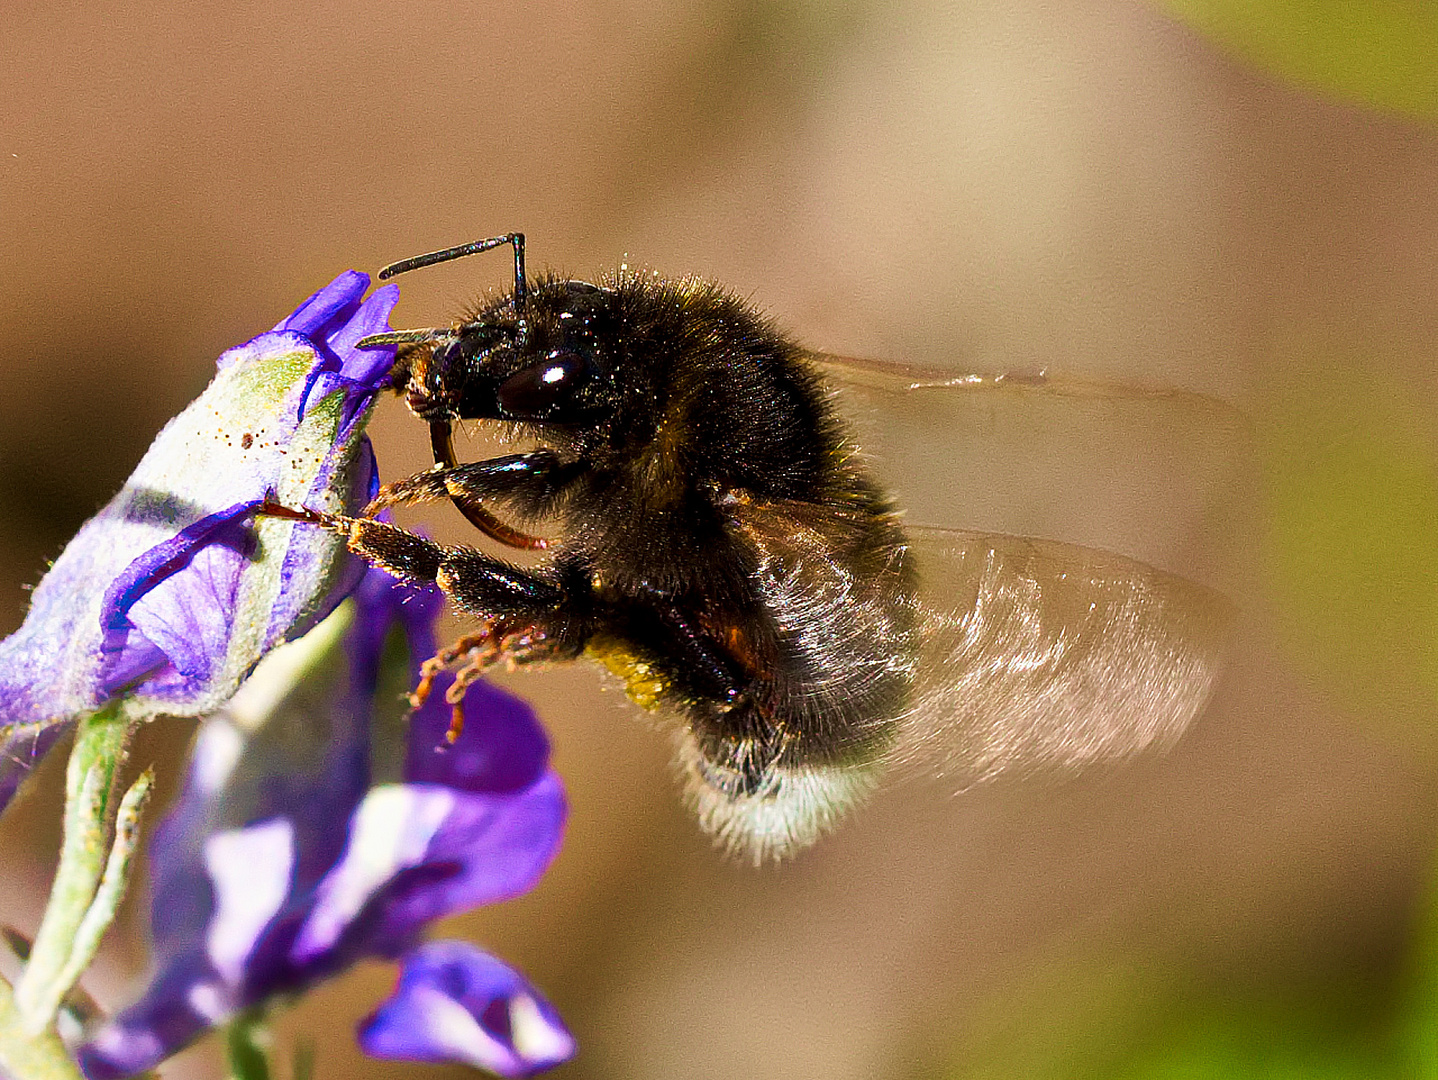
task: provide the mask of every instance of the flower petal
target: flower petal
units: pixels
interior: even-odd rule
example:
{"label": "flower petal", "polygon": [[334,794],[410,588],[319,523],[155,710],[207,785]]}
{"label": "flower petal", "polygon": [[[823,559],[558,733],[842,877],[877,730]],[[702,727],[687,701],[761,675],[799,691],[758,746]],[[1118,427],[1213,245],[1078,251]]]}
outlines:
{"label": "flower petal", "polygon": [[209,515],[138,557],[112,581],[100,608],[106,617],[101,682],[111,694],[137,682],[135,673],[153,659],[172,664],[181,677],[199,680],[209,676],[212,657],[221,654],[233,616],[239,574],[253,553],[255,537],[248,527],[250,514],[258,502],[251,500]]}
{"label": "flower petal", "polygon": [[452,747],[445,738],[451,722],[451,708],[444,697],[454,677],[446,674],[437,678],[423,707],[411,716],[405,779],[417,783],[435,783],[480,794],[514,792],[531,786],[547,769],[550,745],[532,707],[515,695],[485,682],[476,682],[467,691],[462,708],[466,719],[461,735]]}
{"label": "flower petal", "polygon": [[353,594],[361,614],[347,640],[352,665],[370,670],[378,667],[384,638],[396,623],[402,628],[407,640],[412,678],[418,675],[420,664],[435,651],[434,623],[443,609],[445,595],[435,586],[416,586],[399,580],[380,570],[370,569]]}
{"label": "flower petal", "polygon": [[390,284],[377,290],[363,302],[359,310],[339,331],[327,339],[328,346],[343,360],[340,374],[350,380],[366,385],[387,377],[393,364],[395,350],[394,346],[377,348],[357,349],[355,344],[365,337],[389,331],[389,317],[398,299],[399,291],[397,284]]}
{"label": "flower petal", "polygon": [[387,954],[407,946],[430,920],[517,896],[533,887],[553,859],[561,842],[567,809],[560,778],[550,772],[523,792],[501,795],[477,795],[434,784],[383,785],[371,790],[352,820],[348,848],[315,892],[314,906],[292,947],[292,959],[298,964],[314,962],[323,953],[339,950],[347,954]]}
{"label": "flower petal", "polygon": [[[370,785],[370,724],[388,705],[398,722],[402,701],[375,694],[385,679],[405,679],[434,648],[433,622],[444,600],[436,588],[417,589],[371,569],[354,591],[353,603],[299,641],[269,655],[222,713],[202,726],[184,791],[157,830],[151,847],[152,923],[157,975],[141,999],[110,1021],[80,1053],[91,1078],[119,1076],[153,1066],[237,1011],[308,987],[368,955],[396,956],[411,948],[430,919],[519,893],[533,885],[559,848],[566,808],[559,777],[543,769],[548,744],[526,706],[497,691],[471,687],[466,740],[496,733],[498,749],[456,746],[428,782]],[[499,1034],[511,1073],[549,1061],[568,1036],[537,994],[495,991],[483,1020]],[[395,626],[404,631],[411,655],[406,674],[382,672],[381,663],[400,659],[388,646]],[[321,658],[339,656],[341,628],[349,676],[338,684]],[[499,760],[507,748],[525,760],[517,771]],[[492,723],[484,712],[493,704],[503,715]],[[526,786],[514,787],[517,776],[533,777]]]}
{"label": "flower petal", "polygon": [[300,966],[336,949],[342,938],[380,892],[387,889],[397,875],[421,864],[435,834],[454,809],[455,795],[443,787],[411,785],[382,785],[370,790],[350,821],[349,843],[344,856],[316,888],[314,905],[291,948],[292,959]]}
{"label": "flower petal", "polygon": [[369,276],[359,271],[349,270],[341,274],[298,306],[296,310],[275,326],[273,332],[291,331],[309,338],[323,340],[332,334],[359,309],[362,297],[369,284]]}
{"label": "flower petal", "polygon": [[[35,590],[24,625],[0,644],[0,730],[61,724],[95,711],[122,692],[122,713],[130,719],[211,713],[230,697],[265,651],[315,625],[355,583],[362,568],[336,537],[314,527],[276,519],[242,520],[265,497],[335,513],[353,510],[367,499],[375,484],[374,459],[361,425],[387,375],[395,350],[353,350],[354,334],[381,327],[395,299],[391,288],[361,303],[368,277],[348,271],[313,297],[277,329],[225,353],[206,392],[164,428],[116,499],[81,529]],[[302,411],[300,401],[317,371],[348,372],[322,387]],[[20,768],[13,761],[0,768],[0,799],[8,795]]]}
{"label": "flower petal", "polygon": [[468,942],[440,941],[421,946],[405,957],[395,993],[359,1027],[359,1042],[366,1053],[376,1057],[437,1063],[460,1062],[507,1077],[527,1077],[572,1058],[577,1045],[551,1005],[519,974]]}
{"label": "flower petal", "polygon": [[123,1017],[106,1024],[91,1040],[77,1050],[76,1059],[88,1080],[120,1080],[150,1068],[209,1029],[216,1022],[203,988],[207,983],[190,978],[190,973],[177,970],[165,973],[152,994],[139,1006],[126,1012]]}
{"label": "flower petal", "polygon": [[70,723],[52,724],[53,725],[25,724],[0,729],[0,809],[6,805],[34,766],[70,728]]}
{"label": "flower petal", "polygon": [[449,811],[432,835],[422,858],[406,872],[398,873],[378,903],[376,922],[369,931],[379,949],[389,942],[401,942],[435,919],[520,895],[534,886],[557,854],[562,838],[568,808],[559,776],[550,771],[521,793],[501,795],[464,794],[445,788],[451,800]]}

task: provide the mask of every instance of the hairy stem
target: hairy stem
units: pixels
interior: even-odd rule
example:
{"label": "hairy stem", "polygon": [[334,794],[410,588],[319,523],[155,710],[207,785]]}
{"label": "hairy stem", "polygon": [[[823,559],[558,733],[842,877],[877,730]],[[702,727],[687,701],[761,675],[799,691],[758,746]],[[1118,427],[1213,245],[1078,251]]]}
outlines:
{"label": "hairy stem", "polygon": [[66,1052],[57,1033],[53,1029],[34,1036],[26,1031],[9,986],[0,979],[0,1075],[18,1080],[84,1080],[82,1074]]}
{"label": "hairy stem", "polygon": [[[51,1024],[61,1003],[81,971],[72,961],[81,929],[96,943],[105,926],[94,927],[99,914],[86,922],[96,902],[110,854],[110,813],[117,777],[126,757],[132,728],[110,708],[87,718],[79,724],[68,764],[64,835],[60,859],[49,902],[23,975],[15,989],[13,1004],[27,1031],[36,1036]],[[133,827],[125,844],[133,844]]]}

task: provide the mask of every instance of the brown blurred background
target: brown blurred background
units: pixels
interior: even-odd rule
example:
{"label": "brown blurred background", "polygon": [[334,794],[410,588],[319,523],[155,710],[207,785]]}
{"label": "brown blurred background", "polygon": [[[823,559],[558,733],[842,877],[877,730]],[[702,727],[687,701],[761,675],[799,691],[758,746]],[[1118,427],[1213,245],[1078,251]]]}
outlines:
{"label": "brown blurred background", "polygon": [[[1411,923],[1438,846],[1433,724],[1438,658],[1438,137],[1430,124],[1291,84],[1245,63],[1139,0],[645,2],[244,4],[9,4],[0,35],[0,633],[19,625],[29,583],[126,476],[160,425],[203,387],[221,350],[268,327],[332,274],[515,228],[528,233],[531,264],[586,277],[621,261],[726,281],[818,349],[986,371],[1037,367],[1204,392],[1249,416],[1246,430],[990,415],[971,432],[936,431],[903,467],[927,521],[1041,534],[1115,549],[1224,587],[1242,608],[1232,663],[1209,709],[1173,753],[1055,783],[1003,782],[956,796],[937,781],[898,784],[811,853],[778,870],[729,865],[709,850],[674,798],[665,742],[588,668],[518,678],[543,709],[574,804],[566,850],[534,895],[462,920],[456,928],[524,968],[558,1004],[582,1043],[572,1078],[960,1076],[992,1057],[994,1075],[1039,1075],[1001,1062],[1038,1027],[1085,1024],[1097,1001],[1120,1000],[1097,1039],[1121,1045],[1139,1005],[1201,987],[1209,997],[1272,1000],[1310,986],[1379,987],[1351,1009],[1378,1008],[1404,964]],[[284,1027],[318,1041],[320,1078],[418,1076],[420,1068],[363,1060],[347,1032],[388,989],[391,970],[376,963],[317,993]],[[0,920],[34,927],[59,835],[56,793],[42,782],[1,825]],[[501,254],[404,278],[397,326],[433,325],[507,275]],[[372,428],[387,478],[425,465],[424,432],[389,400]],[[131,904],[91,988],[111,1004],[143,963],[142,912]],[[174,782],[189,731],[178,723],[149,730],[142,747]],[[166,1076],[218,1076],[215,1051],[201,1047],[169,1066]],[[455,513],[422,515],[442,539],[464,535]]]}

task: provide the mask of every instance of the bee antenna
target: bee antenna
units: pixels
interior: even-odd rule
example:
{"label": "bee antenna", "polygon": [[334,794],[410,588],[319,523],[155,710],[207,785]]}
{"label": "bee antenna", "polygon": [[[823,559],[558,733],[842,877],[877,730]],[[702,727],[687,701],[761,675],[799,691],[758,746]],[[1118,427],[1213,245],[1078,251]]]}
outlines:
{"label": "bee antenna", "polygon": [[405,259],[389,265],[380,270],[378,277],[382,280],[416,269],[430,266],[486,251],[507,244],[512,246],[514,253],[514,300],[516,311],[522,322],[526,314],[527,296],[524,255],[525,236],[517,232],[489,238]]}

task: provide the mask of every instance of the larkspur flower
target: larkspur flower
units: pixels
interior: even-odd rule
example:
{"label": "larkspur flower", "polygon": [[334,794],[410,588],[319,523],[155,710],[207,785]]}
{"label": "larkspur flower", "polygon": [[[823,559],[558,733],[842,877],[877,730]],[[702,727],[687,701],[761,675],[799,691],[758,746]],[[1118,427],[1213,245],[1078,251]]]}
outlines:
{"label": "larkspur flower", "polygon": [[112,703],[129,722],[165,715],[204,716],[222,705],[267,650],[315,625],[353,586],[363,569],[334,536],[286,521],[255,518],[252,511],[270,493],[290,504],[344,512],[364,502],[376,485],[373,455],[363,428],[376,394],[386,384],[395,349],[355,349],[363,335],[384,331],[398,291],[388,286],[363,300],[369,277],[350,270],[318,292],[273,329],[220,356],[217,375],[203,394],[164,428],[118,495],[77,534],[37,587],[24,625],[0,645],[0,808],[6,803],[30,767],[74,720]]}
{"label": "larkspur flower", "polygon": [[[398,988],[361,1030],[361,1046],[376,1056],[470,1063],[510,1077],[527,1075],[568,1059],[575,1045],[550,1005],[518,974],[466,942],[420,942],[424,926],[434,919],[517,895],[533,887],[559,847],[566,811],[562,785],[548,766],[548,742],[528,705],[483,682],[470,687],[463,704],[468,721],[458,742],[441,753],[450,712],[443,695],[453,676],[441,676],[426,704],[411,716],[406,737],[391,741],[403,713],[399,693],[435,646],[432,624],[442,598],[370,570],[349,604],[305,638],[272,654],[226,710],[202,726],[184,790],[152,842],[152,920],[156,973],[142,997],[104,1026],[78,1054],[91,1080],[126,1076],[150,1067],[238,1012],[299,992],[368,955],[398,959],[403,967]],[[395,625],[403,630],[411,659],[400,679],[386,686],[381,663]],[[342,654],[344,673],[328,673],[320,657]],[[278,706],[277,684],[293,688]]]}

